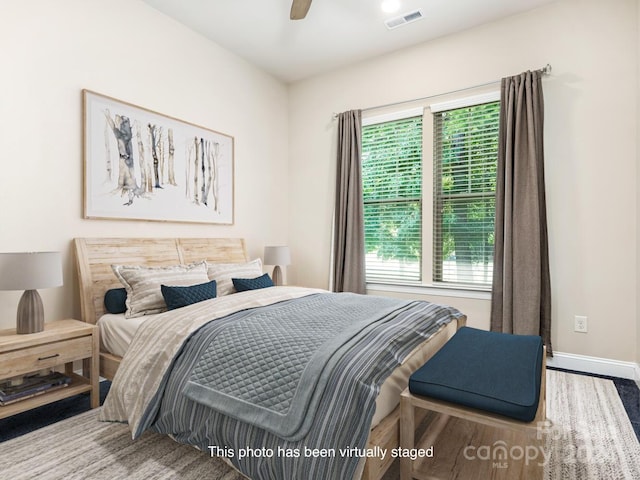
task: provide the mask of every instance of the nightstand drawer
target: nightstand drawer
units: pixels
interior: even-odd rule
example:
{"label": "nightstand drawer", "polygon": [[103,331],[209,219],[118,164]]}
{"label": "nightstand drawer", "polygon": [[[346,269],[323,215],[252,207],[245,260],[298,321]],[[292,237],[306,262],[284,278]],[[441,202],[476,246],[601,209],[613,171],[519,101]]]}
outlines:
{"label": "nightstand drawer", "polygon": [[86,358],[92,356],[92,335],[65,340],[7,352],[0,354],[0,379],[13,377],[36,371],[40,369],[49,368],[76,360]]}

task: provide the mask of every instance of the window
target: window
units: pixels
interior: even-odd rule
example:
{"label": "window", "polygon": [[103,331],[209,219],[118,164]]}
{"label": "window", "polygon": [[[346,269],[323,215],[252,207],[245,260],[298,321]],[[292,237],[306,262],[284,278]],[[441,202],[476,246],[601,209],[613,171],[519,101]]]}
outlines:
{"label": "window", "polygon": [[424,116],[422,110],[400,113],[394,116],[363,119],[362,142],[362,171],[365,219],[366,277],[368,283],[441,284],[483,289],[490,287],[492,281],[496,175],[500,103],[496,94],[431,105]]}
{"label": "window", "polygon": [[499,101],[434,113],[434,229],[433,281],[490,287],[492,281],[494,234],[496,173],[497,165],[499,115],[500,107]]}
{"label": "window", "polygon": [[421,281],[422,233],[422,111],[418,116],[387,121],[362,126],[362,163],[366,264],[366,278],[368,282],[385,282],[416,283]]}

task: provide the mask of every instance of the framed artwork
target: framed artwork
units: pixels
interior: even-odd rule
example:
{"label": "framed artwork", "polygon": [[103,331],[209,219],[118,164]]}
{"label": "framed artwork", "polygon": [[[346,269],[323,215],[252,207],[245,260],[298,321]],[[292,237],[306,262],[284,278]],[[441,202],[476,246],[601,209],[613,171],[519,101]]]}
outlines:
{"label": "framed artwork", "polygon": [[234,224],[234,140],[231,136],[83,89],[84,137],[84,218],[122,219],[223,224]]}

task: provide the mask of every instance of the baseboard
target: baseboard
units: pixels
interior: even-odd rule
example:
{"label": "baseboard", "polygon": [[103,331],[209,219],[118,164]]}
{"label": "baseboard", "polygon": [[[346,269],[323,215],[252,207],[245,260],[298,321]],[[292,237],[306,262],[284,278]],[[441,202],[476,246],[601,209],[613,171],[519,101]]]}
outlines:
{"label": "baseboard", "polygon": [[553,358],[547,358],[547,365],[553,367],[601,375],[630,379],[640,383],[640,365],[633,362],[627,362],[609,359],[572,354],[560,352],[554,352]]}

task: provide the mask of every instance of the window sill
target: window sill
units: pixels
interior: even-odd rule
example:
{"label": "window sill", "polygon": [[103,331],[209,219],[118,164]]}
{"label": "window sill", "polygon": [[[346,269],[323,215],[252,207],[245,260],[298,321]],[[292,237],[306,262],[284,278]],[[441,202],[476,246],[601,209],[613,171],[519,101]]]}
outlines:
{"label": "window sill", "polygon": [[367,283],[367,292],[390,292],[412,294],[430,295],[446,297],[453,297],[473,299],[484,300],[491,300],[491,291],[485,290],[477,290],[461,287],[457,287],[434,285],[417,285],[395,284],[389,284]]}

